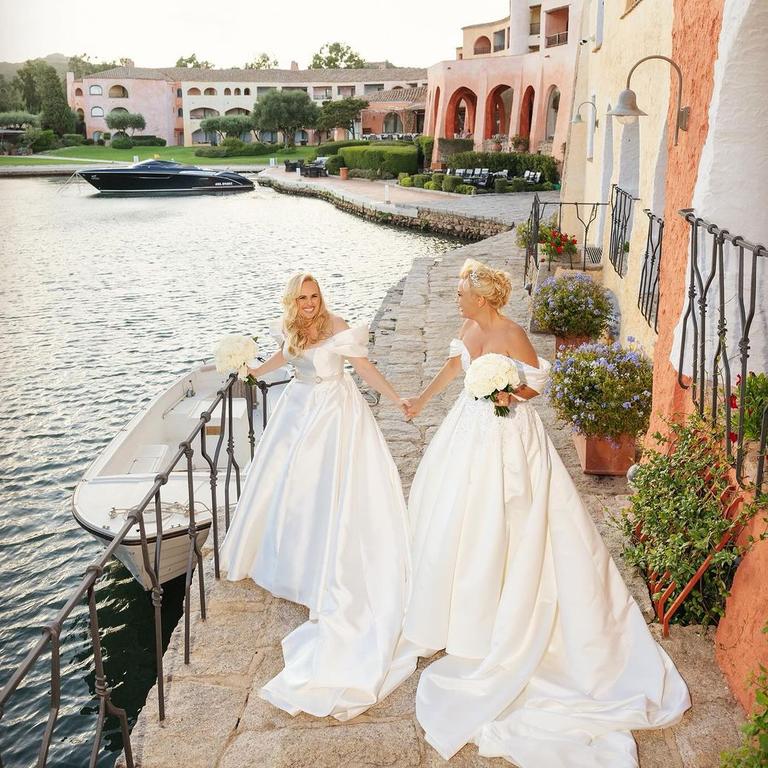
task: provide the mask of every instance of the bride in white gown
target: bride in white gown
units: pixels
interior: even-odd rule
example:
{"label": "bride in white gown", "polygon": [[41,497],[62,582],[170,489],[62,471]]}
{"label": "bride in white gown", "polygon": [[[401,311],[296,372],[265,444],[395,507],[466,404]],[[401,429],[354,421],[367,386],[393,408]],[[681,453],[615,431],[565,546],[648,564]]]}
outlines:
{"label": "bride in white gown", "polygon": [[326,310],[319,287],[311,275],[299,273],[291,278],[284,294],[283,347],[264,364],[248,371],[256,378],[290,361],[297,373],[278,402],[260,442],[222,548],[222,559],[229,581],[249,577],[275,595],[308,606],[311,618],[283,639],[284,669],[261,689],[260,696],[293,715],[299,711],[346,720],[367,709],[413,671],[415,659],[393,659],[405,609],[409,575],[407,514],[398,472],[373,415],[344,366],[345,357],[367,383],[405,410],[397,393],[367,359],[368,327],[361,325],[352,328]]}
{"label": "bride in white gown", "polygon": [[521,768],[635,768],[638,759],[632,729],[665,727],[676,722],[690,705],[687,687],[664,650],[653,640],[637,604],[631,597],[539,417],[527,400],[542,392],[551,366],[537,355],[522,328],[498,312],[508,299],[511,285],[507,274],[469,260],[461,272],[457,301],[465,322],[444,366],[419,397],[409,401],[412,416],[482,354],[498,353],[511,358],[524,384],[510,397],[509,417],[496,417],[491,401],[477,400],[464,390],[435,435],[418,468],[408,502],[412,533],[413,586],[403,635],[427,655],[444,648],[448,654],[426,668],[419,681],[415,712],[429,742],[446,760],[472,740],[483,756],[503,756]]}

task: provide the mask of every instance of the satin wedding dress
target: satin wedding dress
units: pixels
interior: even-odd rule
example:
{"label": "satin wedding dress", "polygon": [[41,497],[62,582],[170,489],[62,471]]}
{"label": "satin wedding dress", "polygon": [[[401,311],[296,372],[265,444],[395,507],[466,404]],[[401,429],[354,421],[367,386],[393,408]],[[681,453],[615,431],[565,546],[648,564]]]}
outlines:
{"label": "satin wedding dress", "polygon": [[[447,760],[470,740],[477,744],[481,755],[505,757],[520,768],[635,768],[638,763],[632,729],[665,727],[676,722],[690,705],[688,689],[665,651],[653,639],[637,604],[631,597],[535,409],[525,401],[512,405],[509,417],[497,417],[489,400],[475,400],[465,389],[431,441],[416,474],[409,500],[412,535],[413,591],[404,626],[404,636],[417,647],[448,652],[422,672],[417,691],[416,714],[428,741]],[[522,380],[538,392],[542,392],[551,366],[540,358],[538,369],[515,360]],[[452,341],[450,356],[461,356],[464,372],[470,364],[469,352],[460,340]]]}
{"label": "satin wedding dress", "polygon": [[288,385],[275,408],[257,450],[222,549],[222,558],[229,581],[249,577],[274,595],[308,606],[311,619],[283,638],[284,669],[259,691],[261,697],[292,714],[303,712],[345,720],[361,713],[400,683],[416,667],[414,658],[393,659],[406,605],[409,573],[407,512],[397,469],[372,413],[350,375],[344,371],[344,357],[367,357],[368,327],[363,325],[344,330],[297,356],[285,357],[296,367],[296,378]]}

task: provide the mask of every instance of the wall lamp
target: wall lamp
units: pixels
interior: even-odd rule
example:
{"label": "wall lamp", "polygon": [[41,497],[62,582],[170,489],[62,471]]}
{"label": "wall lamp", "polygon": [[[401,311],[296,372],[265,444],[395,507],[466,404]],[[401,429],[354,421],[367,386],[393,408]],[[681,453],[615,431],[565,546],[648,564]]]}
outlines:
{"label": "wall lamp", "polygon": [[637,67],[644,62],[653,59],[660,59],[669,63],[674,69],[678,76],[677,113],[674,144],[678,145],[678,135],[680,130],[687,130],[690,112],[690,107],[681,107],[682,97],[682,73],[679,66],[670,58],[660,55],[651,55],[641,59],[632,66],[627,77],[626,89],[620,93],[615,107],[606,114],[616,117],[623,125],[634,122],[638,117],[648,115],[637,106],[636,93],[630,89],[631,76]]}
{"label": "wall lamp", "polygon": [[582,124],[585,122],[581,116],[580,111],[581,107],[585,105],[589,105],[593,107],[595,111],[594,120],[594,128],[597,128],[598,124],[597,113],[597,107],[593,101],[584,101],[577,106],[575,115],[571,121],[571,125],[577,125]]}

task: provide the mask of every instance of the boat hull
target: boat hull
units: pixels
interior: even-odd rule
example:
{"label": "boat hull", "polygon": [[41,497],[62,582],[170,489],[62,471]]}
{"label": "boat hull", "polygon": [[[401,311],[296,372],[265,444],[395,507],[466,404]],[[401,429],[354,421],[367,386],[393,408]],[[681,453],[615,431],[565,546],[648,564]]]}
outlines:
{"label": "boat hull", "polygon": [[106,168],[108,169],[81,170],[78,174],[103,194],[162,194],[228,192],[249,191],[255,188],[251,180],[240,174],[229,171],[209,171],[201,169],[180,170],[143,170],[135,168]]}

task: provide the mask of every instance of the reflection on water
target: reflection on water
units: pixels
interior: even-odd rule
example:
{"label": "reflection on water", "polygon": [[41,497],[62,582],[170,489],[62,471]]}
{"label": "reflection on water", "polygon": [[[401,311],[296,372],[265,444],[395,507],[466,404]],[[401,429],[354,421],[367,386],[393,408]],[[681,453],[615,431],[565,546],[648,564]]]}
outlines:
{"label": "reflection on water", "polygon": [[[269,349],[268,322],[280,315],[279,295],[289,273],[300,268],[313,271],[322,283],[331,307],[351,322],[371,319],[388,288],[403,276],[415,256],[437,256],[455,245],[448,239],[385,228],[341,213],[322,201],[281,196],[266,188],[231,196],[116,198],[91,195],[90,187],[38,179],[0,180],[3,235],[0,244],[0,559],[0,686],[4,682],[102,549],[73,520],[70,510],[73,488],[87,466],[121,426],[176,377],[208,356],[217,339],[228,333],[256,334]],[[117,706],[125,707],[133,723],[154,680],[152,600],[114,560],[96,589],[107,677]],[[87,765],[96,712],[87,607],[84,603],[72,613],[61,639],[62,699],[49,761],[50,765]],[[46,656],[34,668],[0,720],[0,754],[6,766],[32,766],[48,712],[50,661]],[[164,641],[180,616],[183,584],[165,584]],[[119,726],[110,719],[104,741],[109,750],[120,749]],[[104,755],[99,764],[110,765],[114,756]]]}

